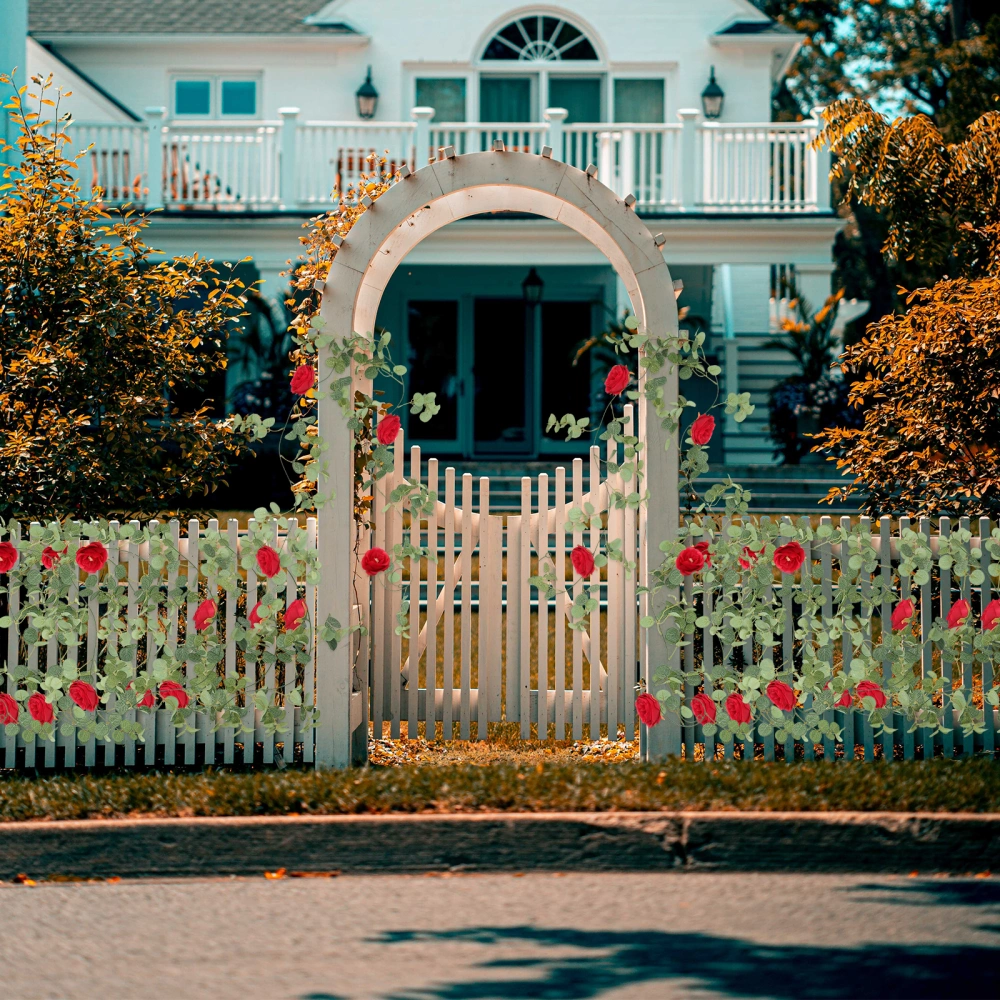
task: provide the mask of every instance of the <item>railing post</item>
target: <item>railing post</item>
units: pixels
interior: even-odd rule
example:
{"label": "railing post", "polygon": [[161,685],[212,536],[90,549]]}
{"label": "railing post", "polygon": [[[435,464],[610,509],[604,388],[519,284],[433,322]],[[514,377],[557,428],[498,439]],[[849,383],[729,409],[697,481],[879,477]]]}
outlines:
{"label": "railing post", "polygon": [[620,133],[621,137],[619,143],[619,188],[617,192],[621,198],[631,193],[642,203],[646,200],[646,192],[636,192],[634,188],[637,178],[635,163],[635,153],[637,141],[637,133],[626,129]]}
{"label": "railing post", "polygon": [[277,110],[281,118],[280,161],[280,178],[279,197],[282,209],[294,208],[298,201],[297,138],[297,119],[301,109],[294,107],[284,107]]}
{"label": "railing post", "polygon": [[166,108],[161,106],[151,106],[144,109],[147,122],[147,172],[148,194],[145,206],[147,211],[162,209],[165,201],[164,192],[164,157],[163,124]]}
{"label": "railing post", "polygon": [[553,149],[552,157],[560,161],[564,159],[563,128],[569,110],[560,107],[545,108],[543,117],[548,124],[546,143]]}
{"label": "railing post", "polygon": [[602,131],[598,136],[598,177],[605,185],[613,190],[618,196],[624,196],[619,179],[615,174],[615,143],[620,140],[621,133]]}
{"label": "railing post", "polygon": [[[831,210],[831,195],[830,174],[832,166],[832,160],[829,147],[825,144],[815,151],[814,161],[815,165],[815,174],[814,181],[816,196],[816,206],[818,211],[823,212]],[[824,127],[825,123],[822,116],[825,107],[819,106],[813,108],[811,113],[815,123],[818,134]]]}
{"label": "railing post", "polygon": [[678,116],[682,124],[681,139],[680,162],[679,168],[680,172],[680,203],[682,211],[694,211],[698,200],[697,167],[697,121],[699,114],[698,109],[679,109]]}
{"label": "railing post", "polygon": [[430,125],[435,113],[435,108],[421,106],[412,108],[411,115],[416,124],[414,136],[414,156],[413,169],[417,170],[428,163],[430,150]]}

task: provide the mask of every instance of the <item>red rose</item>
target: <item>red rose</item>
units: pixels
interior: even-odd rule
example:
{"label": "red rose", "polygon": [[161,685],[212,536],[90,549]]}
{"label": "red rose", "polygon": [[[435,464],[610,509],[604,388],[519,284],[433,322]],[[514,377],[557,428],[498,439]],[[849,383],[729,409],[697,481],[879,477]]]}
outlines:
{"label": "red rose", "polygon": [[290,383],[291,392],[295,395],[301,396],[308,392],[315,384],[315,373],[313,367],[307,364],[303,364],[296,368],[292,376]]}
{"label": "red rose", "polygon": [[627,388],[631,379],[631,375],[628,368],[624,365],[619,364],[612,367],[608,373],[606,378],[604,387],[607,394],[614,396],[618,396]]}
{"label": "red rose", "polygon": [[704,553],[697,547],[692,546],[684,549],[679,553],[675,561],[675,565],[682,575],[687,576],[699,571],[704,567],[706,561]]}
{"label": "red rose", "polygon": [[16,701],[10,694],[4,693],[0,693],[0,725],[5,725],[17,723],[19,716],[19,707]]}
{"label": "red rose", "polygon": [[71,683],[68,690],[69,696],[75,704],[85,711],[95,711],[99,703],[99,697],[97,692],[93,686],[84,681],[76,680]]}
{"label": "red rose", "polygon": [[44,568],[50,569],[59,562],[61,558],[68,551],[68,545],[61,551],[54,550],[51,546],[46,546],[42,553],[40,560]]}
{"label": "red rose", "polygon": [[731,720],[738,724],[747,723],[751,721],[751,710],[740,693],[734,692],[727,697],[725,701],[725,708]]}
{"label": "red rose", "polygon": [[876,709],[882,709],[886,704],[886,697],[880,685],[875,682],[865,680],[858,683],[856,690],[857,694],[860,698],[869,697],[874,699]]}
{"label": "red rose", "polygon": [[796,706],[797,700],[794,691],[787,683],[773,679],[767,686],[766,691],[767,696],[776,707],[787,712],[793,711]]}
{"label": "red rose", "polygon": [[947,624],[949,629],[953,629],[962,625],[971,612],[971,608],[969,604],[966,600],[959,600],[951,608],[947,616]]}
{"label": "red rose", "polygon": [[661,721],[662,715],[659,701],[652,695],[645,691],[637,697],[635,703],[636,711],[642,723],[648,727],[652,727],[656,725]]}
{"label": "red rose", "polygon": [[180,709],[187,707],[189,703],[189,697],[182,685],[174,681],[167,680],[162,682],[159,687],[159,692],[161,699],[165,700],[169,697],[175,698]]}
{"label": "red rose", "polygon": [[982,627],[984,631],[991,631],[1000,620],[1000,600],[994,599],[982,610]]}
{"label": "red rose", "polygon": [[[152,689],[147,689],[141,699],[137,700],[137,707],[150,708],[154,707],[155,703],[155,696]],[[131,684],[129,686],[131,689]]]}
{"label": "red rose", "polygon": [[840,697],[835,703],[835,707],[850,708],[852,704],[852,697],[849,689],[845,689],[842,693]]}
{"label": "red rose", "polygon": [[256,557],[257,564],[262,574],[269,579],[274,577],[281,571],[280,556],[272,547],[264,545],[258,551]]}
{"label": "red rose", "polygon": [[709,414],[701,414],[695,419],[690,428],[690,436],[694,444],[698,446],[703,446],[709,443],[713,435],[715,427],[715,418]]}
{"label": "red rose", "polygon": [[297,599],[290,604],[285,613],[284,626],[286,631],[290,631],[296,629],[299,625],[307,616],[307,606],[305,601],[301,599]]}
{"label": "red rose", "polygon": [[389,414],[382,417],[377,426],[377,439],[379,443],[385,446],[391,445],[396,439],[400,430],[401,422],[399,417],[393,414]]}
{"label": "red rose", "polygon": [[595,564],[594,558],[590,551],[582,545],[578,545],[571,551],[571,561],[575,571],[579,576],[584,577],[590,576],[594,572]]}
{"label": "red rose", "polygon": [[743,546],[742,555],[738,560],[739,566],[745,570],[749,570],[760,556],[765,550],[764,546],[758,550],[754,550],[748,546]]}
{"label": "red rose", "polygon": [[362,557],[361,562],[362,569],[370,576],[374,576],[388,569],[390,562],[390,558],[387,552],[383,548],[375,547],[366,552]]}
{"label": "red rose", "polygon": [[711,567],[712,565],[710,549],[710,542],[706,540],[696,543],[693,547],[702,553],[705,561],[705,565]]}
{"label": "red rose", "polygon": [[691,703],[691,708],[695,718],[698,723],[704,725],[716,722],[716,705],[713,699],[707,694],[701,693],[693,697]]}
{"label": "red rose", "polygon": [[0,542],[0,573],[8,573],[16,565],[18,557],[18,552],[14,545],[9,542]]}
{"label": "red rose", "polygon": [[799,570],[803,564],[805,557],[805,551],[797,541],[792,541],[776,548],[773,558],[774,566],[785,574],[793,574]]}
{"label": "red rose", "polygon": [[206,599],[199,605],[194,614],[193,621],[197,632],[201,632],[207,629],[214,619],[217,611],[217,606],[215,601],[211,599]]}
{"label": "red rose", "polygon": [[89,574],[97,574],[107,563],[108,555],[107,550],[101,542],[95,540],[79,548],[75,557],[76,565]]}
{"label": "red rose", "polygon": [[259,609],[261,605],[261,602],[257,602],[250,611],[248,619],[251,628],[254,627],[262,621],[262,619],[259,613]]}
{"label": "red rose", "polygon": [[904,599],[897,604],[891,615],[891,626],[893,631],[898,631],[902,629],[910,622],[915,610],[913,601],[909,599]]}
{"label": "red rose", "polygon": [[27,707],[32,719],[43,724],[51,722],[55,719],[52,707],[45,697],[41,692],[36,692],[28,698]]}

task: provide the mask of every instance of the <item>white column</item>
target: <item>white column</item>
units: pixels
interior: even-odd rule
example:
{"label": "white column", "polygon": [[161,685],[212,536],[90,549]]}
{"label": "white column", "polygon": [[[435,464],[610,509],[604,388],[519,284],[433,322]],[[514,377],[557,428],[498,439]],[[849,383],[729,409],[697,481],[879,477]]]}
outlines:
{"label": "white column", "polygon": [[164,183],[164,158],[163,119],[166,113],[166,108],[161,106],[146,107],[144,111],[147,122],[147,177],[149,194],[146,200],[146,210],[163,209],[165,200]]}
{"label": "white column", "polygon": [[[814,157],[816,175],[815,180],[817,211],[824,212],[831,210],[831,194],[830,173],[832,165],[830,149],[825,145],[815,152]],[[822,118],[824,108],[820,106],[812,109],[812,115],[818,131],[823,129],[825,123]]]}
{"label": "white column", "polygon": [[831,261],[820,263],[795,263],[796,294],[805,300],[814,311],[818,311],[823,305],[825,301],[832,293],[832,285],[831,281],[834,265]]}
{"label": "white column", "polygon": [[414,107],[411,111],[411,117],[416,123],[414,138],[414,160],[413,169],[418,170],[423,166],[427,165],[430,154],[430,123],[435,113],[435,109],[428,107]]}
{"label": "white column", "polygon": [[681,208],[685,211],[695,211],[698,195],[697,160],[697,122],[700,112],[696,109],[679,109],[678,116],[682,124],[679,171],[680,169],[679,185]]}
{"label": "white column", "polygon": [[[9,103],[8,99],[17,87],[22,86],[28,81],[26,46],[28,15],[27,11],[28,5],[27,0],[4,0],[0,5],[0,72],[10,74],[16,67],[15,87],[4,86],[0,96],[3,105]],[[20,133],[16,124],[10,117],[8,111],[3,110],[0,126],[0,142],[5,138],[13,147]],[[4,162],[13,162],[13,157],[10,152],[3,156]]]}
{"label": "white column", "polygon": [[[553,150],[553,158],[562,161],[564,157],[563,127],[568,114],[567,108],[553,107],[545,110],[543,116],[548,125],[548,130],[546,142]],[[582,167],[587,166],[583,163]]]}
{"label": "white column", "polygon": [[294,208],[298,201],[297,140],[297,119],[301,109],[294,107],[283,107],[278,109],[281,120],[280,161],[280,186],[279,193],[282,209]]}

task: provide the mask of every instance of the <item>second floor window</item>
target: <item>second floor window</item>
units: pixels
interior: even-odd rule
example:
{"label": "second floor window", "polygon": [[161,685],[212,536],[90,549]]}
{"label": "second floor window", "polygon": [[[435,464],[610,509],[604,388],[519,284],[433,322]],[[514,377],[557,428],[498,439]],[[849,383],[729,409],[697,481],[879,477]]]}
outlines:
{"label": "second floor window", "polygon": [[222,76],[198,77],[177,77],[173,83],[173,115],[177,118],[213,118],[220,117],[243,118],[254,118],[258,116],[258,95],[259,81],[252,78],[229,78]]}
{"label": "second floor window", "polygon": [[466,80],[462,78],[416,78],[415,95],[417,106],[435,108],[434,121],[453,123],[466,121]]}

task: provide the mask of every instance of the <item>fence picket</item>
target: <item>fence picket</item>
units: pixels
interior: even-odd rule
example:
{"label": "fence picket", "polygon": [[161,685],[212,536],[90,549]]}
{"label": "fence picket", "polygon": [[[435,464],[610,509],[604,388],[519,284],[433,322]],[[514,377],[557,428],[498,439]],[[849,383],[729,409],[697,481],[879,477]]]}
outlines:
{"label": "fence picket", "polygon": [[[572,633],[572,739],[582,740],[583,722],[583,661],[582,635],[579,628],[573,628]],[[583,459],[575,458],[572,465],[573,508],[582,512],[583,482]],[[582,531],[574,530],[572,542],[574,548],[582,544]],[[574,570],[574,598],[583,584],[583,579],[577,577]]]}
{"label": "fence picket", "polygon": [[554,626],[554,658],[555,664],[554,687],[554,723],[556,740],[566,739],[565,698],[566,664],[566,616],[567,612],[566,575],[566,486],[565,467],[558,466],[555,473],[555,526],[554,557],[556,588]]}
{"label": "fence picket", "polygon": [[[386,581],[387,600],[385,630],[389,655],[388,674],[390,695],[391,724],[390,728],[392,739],[400,739],[402,706],[401,695],[401,637],[398,618],[401,607],[401,594],[400,583]],[[388,552],[395,560],[396,546],[402,544],[403,534],[402,512],[396,507],[391,505],[386,513],[385,527]],[[402,483],[404,459],[404,435],[401,429],[396,436],[393,452],[394,463],[390,481],[386,486],[387,495]],[[398,566],[399,581],[403,575],[403,566]]]}
{"label": "fence picket", "polygon": [[[794,664],[794,642],[795,618],[793,602],[794,584],[793,574],[781,574],[781,597],[784,619],[782,638],[782,671],[792,671]],[[795,736],[787,736],[784,745],[784,758],[786,763],[794,762],[795,756]],[[791,524],[791,519],[786,516],[781,519],[783,523]]]}
{"label": "fence picket", "polygon": [[488,588],[488,577],[490,572],[489,533],[489,516],[490,506],[488,478],[482,477],[479,481],[479,556],[477,600],[478,647],[477,652],[477,739],[481,741],[488,739],[488,729],[490,694],[490,608]]}
{"label": "fence picket", "polygon": [[[933,645],[928,638],[933,624],[932,583],[930,578],[920,589],[920,627],[922,675],[928,682],[934,680]],[[935,734],[932,728],[924,727],[921,734],[924,761],[933,759],[935,751]],[[929,518],[922,517],[919,521],[920,531],[929,545],[931,537],[931,526]]]}
{"label": "fence picket", "polygon": [[531,620],[530,607],[530,586],[527,581],[531,575],[531,481],[529,477],[521,477],[521,508],[519,545],[520,553],[520,607],[519,616],[521,625],[519,643],[520,721],[522,739],[529,739],[531,731],[530,694],[531,690],[530,668],[531,660],[530,633]]}
{"label": "fence picket", "polygon": [[462,477],[462,511],[461,526],[462,540],[461,563],[461,611],[460,622],[461,642],[460,665],[460,738],[467,741],[470,737],[471,657],[471,600],[472,578],[472,552],[474,544],[472,500],[472,473],[465,473]]}
{"label": "fence picket", "polygon": [[[902,736],[903,756],[905,760],[913,760],[915,755],[915,733],[910,731],[911,727],[904,719],[902,727]],[[899,572],[899,595],[901,600],[911,598],[912,583],[909,576]],[[910,518],[902,516],[899,520],[899,534],[901,539],[905,530],[910,530]]]}
{"label": "fence picket", "polygon": [[[833,612],[832,548],[829,537],[815,546],[819,551],[821,563],[821,578],[823,615],[831,616]],[[824,734],[823,741],[824,762],[833,762],[835,749],[833,738]],[[827,664],[832,675],[834,664],[834,648],[832,642],[826,649]],[[823,516],[820,525],[832,529],[832,519],[828,516]],[[824,719],[828,724],[834,720],[834,714],[831,710],[824,713]]]}
{"label": "fence picket", "polygon": [[[773,731],[759,737],[763,745],[763,757],[765,761],[775,761],[775,746],[774,735]],[[767,646],[761,641],[761,647],[760,660],[773,658],[774,646]],[[765,597],[769,604],[773,601],[773,585],[769,582],[765,589]],[[770,517],[762,517],[761,522],[767,529],[770,525]],[[758,642],[765,637],[758,633]]]}
{"label": "fence picket", "polygon": [[[624,684],[622,692],[623,706],[623,718],[626,740],[633,740],[635,736],[635,688],[637,681],[637,645],[638,609],[636,587],[636,572],[634,568],[625,573],[623,603],[625,611],[623,645]],[[629,564],[634,566],[636,559],[636,509],[629,504],[624,510],[623,545],[623,558]],[[632,403],[624,406],[624,433],[627,438],[634,437],[633,408]],[[625,485],[631,490],[635,485],[634,480]],[[709,644],[709,666],[711,661],[710,642]]]}
{"label": "fence picket", "polygon": [[[244,728],[249,730],[242,733],[243,747],[243,764],[254,764],[256,745],[256,709],[255,705],[257,661],[248,648],[245,657],[244,678],[245,682],[244,695],[244,705],[245,713]],[[259,601],[258,584],[254,563],[247,570],[246,597],[246,615],[249,619],[250,613]],[[255,519],[248,519],[248,533],[252,536],[258,524]]]}
{"label": "fence picket", "polygon": [[[417,739],[418,733],[419,661],[418,638],[420,631],[421,577],[421,561],[420,557],[410,556],[409,563],[408,594],[409,604],[408,672],[406,681],[407,703],[407,739]],[[409,544],[413,550],[419,550],[421,541],[421,516],[410,508]],[[415,445],[410,447],[410,482],[417,484],[421,482],[422,465],[420,447]]]}
{"label": "fence picket", "polygon": [[[962,674],[961,683],[963,696],[966,704],[972,704],[973,678],[973,644],[966,642],[963,647],[961,668]],[[962,599],[966,601],[971,610],[972,604],[972,594],[970,577],[968,571],[962,579],[960,589]],[[974,734],[970,731],[967,735],[963,734],[962,754],[967,759],[972,756],[974,749]],[[970,519],[963,516],[960,520],[960,528],[965,532],[970,531]],[[970,572],[972,567],[970,540],[961,543],[968,554]]]}
{"label": "fence picket", "polygon": [[[237,676],[235,631],[238,599],[238,590],[231,586],[226,589],[225,602],[226,607],[225,620],[225,678],[228,685],[234,683]],[[227,726],[223,731],[223,764],[233,764],[235,759],[234,751],[235,735],[233,726]],[[229,547],[235,555],[239,548],[239,540],[238,519],[228,519],[226,539]],[[315,622],[315,614],[310,603],[310,622]],[[250,609],[246,608],[244,614],[248,614]]]}
{"label": "fence picket", "polygon": [[[879,522],[879,550],[881,574],[884,594],[891,593],[892,583],[891,539],[891,519],[884,515]],[[882,730],[883,760],[893,760],[894,733]],[[881,609],[881,621],[883,630],[887,623],[891,622],[892,602],[884,597]],[[883,656],[883,686],[888,690],[891,679],[892,665],[889,659]],[[886,704],[885,719],[889,727],[893,727],[894,716],[892,711],[891,698]]]}
{"label": "fence picket", "polygon": [[444,565],[444,608],[443,667],[442,736],[446,741],[454,738],[453,717],[454,653],[455,641],[454,619],[455,589],[454,569],[455,561],[455,469],[447,466],[445,474]]}
{"label": "fence picket", "polygon": [[[549,651],[548,596],[544,589],[536,588],[537,600],[537,660],[538,664],[537,677],[537,739],[544,740],[548,739],[548,655]],[[538,574],[542,575],[549,559],[548,542],[548,476],[544,472],[538,475],[536,552],[538,561]]]}
{"label": "fence picket", "polygon": [[[296,676],[296,659],[293,651],[283,663],[283,703],[286,714],[285,724],[288,728],[282,737],[283,747],[283,759],[287,765],[294,761],[295,739],[294,719],[295,709],[290,701],[290,697],[295,688]],[[286,570],[285,593],[285,615],[294,601],[298,600],[298,583],[295,573]],[[289,520],[286,538],[287,551],[292,551],[299,529],[298,520],[293,518]],[[214,759],[215,736],[209,732],[206,736],[206,759],[212,749]],[[215,580],[208,579],[209,595],[216,600]],[[289,625],[286,619],[285,628]]]}
{"label": "fence picket", "polygon": [[[813,556],[811,543],[807,538],[801,543],[805,553],[805,557],[800,575],[800,580],[802,591],[811,593],[814,587],[814,577],[812,561]],[[815,760],[815,750],[811,731],[807,729],[803,742],[803,759],[810,761]],[[806,695],[803,706],[806,711],[811,708],[813,700],[812,695]],[[801,518],[800,525],[805,529],[809,524],[808,518]]]}
{"label": "fence picket", "polygon": [[[945,657],[943,648],[941,654],[941,669],[944,683],[942,693],[942,708],[944,723],[944,731],[940,734],[944,758],[951,760],[954,756],[954,736],[952,711],[952,683],[954,664]],[[940,595],[940,615],[946,618],[951,608],[952,573],[950,569],[942,568],[939,561]],[[951,532],[951,523],[949,517],[941,517],[939,525],[939,535],[941,539],[950,538]]]}
{"label": "fence picket", "polygon": [[[601,568],[596,566],[590,577],[591,597],[596,600],[596,607],[590,612],[589,639],[590,689],[590,739],[595,741],[601,738],[601,679],[600,646],[601,627],[600,614]],[[590,503],[595,507],[595,513],[591,515],[591,526],[589,534],[589,547],[593,555],[600,551],[601,541],[600,516],[596,511],[601,478],[599,450],[598,446],[592,446],[590,450],[589,483]]]}
{"label": "fence picket", "polygon": [[[994,711],[985,696],[992,690],[994,679],[993,663],[987,658],[983,658],[981,669],[981,676],[984,701],[984,719],[983,750],[992,756],[996,748],[996,731]],[[992,600],[989,566],[991,561],[986,545],[991,533],[991,523],[989,518],[981,517],[979,523],[980,562],[978,566],[984,577],[980,592],[980,614]]]}
{"label": "fence picket", "polygon": [[[427,531],[426,608],[425,686],[425,738],[429,741],[436,739],[437,643],[438,617],[437,606],[437,578],[438,524],[436,505],[428,517]],[[432,458],[428,460],[427,487],[429,492],[436,496],[438,489],[438,459]]]}

